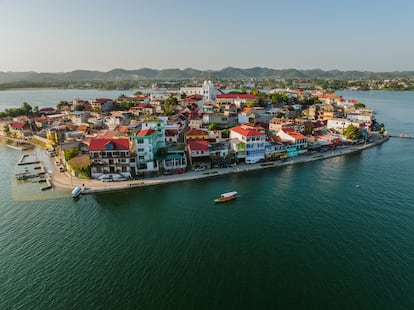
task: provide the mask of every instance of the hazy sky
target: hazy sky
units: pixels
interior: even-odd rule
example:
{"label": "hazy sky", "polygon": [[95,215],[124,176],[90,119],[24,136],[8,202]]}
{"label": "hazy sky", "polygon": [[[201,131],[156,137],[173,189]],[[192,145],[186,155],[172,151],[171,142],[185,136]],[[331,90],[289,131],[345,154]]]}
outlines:
{"label": "hazy sky", "polygon": [[279,69],[293,68],[302,69],[392,71],[414,70],[414,0],[375,1],[371,0],[308,0],[257,0],[253,1],[217,0],[204,1],[194,0],[66,0],[0,0],[0,71],[23,71],[56,72],[80,69],[107,71],[115,68],[136,69],[147,67],[157,69],[172,68],[221,69],[229,66],[247,68],[258,66]]}

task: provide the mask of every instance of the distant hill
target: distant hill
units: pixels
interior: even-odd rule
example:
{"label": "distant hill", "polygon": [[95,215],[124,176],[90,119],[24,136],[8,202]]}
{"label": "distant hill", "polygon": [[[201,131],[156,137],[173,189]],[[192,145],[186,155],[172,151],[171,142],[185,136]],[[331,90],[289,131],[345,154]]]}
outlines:
{"label": "distant hill", "polygon": [[49,73],[40,73],[31,71],[27,72],[0,72],[0,83],[11,83],[23,81],[37,83],[71,81],[108,81],[131,80],[172,80],[189,79],[193,78],[198,79],[238,79],[261,78],[300,79],[310,79],[314,78],[325,79],[341,79],[345,80],[362,79],[380,79],[409,78],[414,77],[414,71],[392,72],[345,71],[335,70],[325,71],[318,69],[307,70],[289,69],[273,69],[258,67],[244,69],[231,67],[228,67],[221,70],[198,70],[190,68],[183,69],[166,69],[160,70],[145,68],[134,70],[114,69],[107,72],[83,70],[76,70],[71,72]]}

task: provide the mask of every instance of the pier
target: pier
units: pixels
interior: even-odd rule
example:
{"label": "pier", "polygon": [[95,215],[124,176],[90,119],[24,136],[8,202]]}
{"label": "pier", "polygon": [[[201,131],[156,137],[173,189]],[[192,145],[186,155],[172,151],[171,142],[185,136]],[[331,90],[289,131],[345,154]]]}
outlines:
{"label": "pier", "polygon": [[414,139],[414,135],[402,134],[399,135],[390,135],[391,138],[408,139]]}
{"label": "pier", "polygon": [[18,165],[20,166],[23,165],[37,164],[40,163],[40,162],[41,161],[37,160],[26,161],[27,157],[31,156],[29,154],[25,154],[21,156],[17,164]]}

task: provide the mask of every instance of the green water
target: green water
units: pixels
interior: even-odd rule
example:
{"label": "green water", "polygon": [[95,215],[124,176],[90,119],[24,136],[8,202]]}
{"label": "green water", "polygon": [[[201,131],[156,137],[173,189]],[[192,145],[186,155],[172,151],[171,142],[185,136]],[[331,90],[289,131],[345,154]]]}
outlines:
{"label": "green water", "polygon": [[[383,145],[358,153],[316,162],[261,171],[114,193],[85,196],[74,202],[69,192],[47,193],[44,199],[38,199],[37,188],[22,193],[12,177],[19,152],[0,145],[2,164],[0,172],[0,309],[298,309],[412,309],[414,305],[414,140],[392,139]],[[350,93],[350,97],[375,101],[378,119],[392,129],[414,134],[412,115],[414,93],[375,93],[374,97],[364,93]],[[218,194],[236,189],[240,195],[239,199],[223,204],[214,204],[213,200]]]}

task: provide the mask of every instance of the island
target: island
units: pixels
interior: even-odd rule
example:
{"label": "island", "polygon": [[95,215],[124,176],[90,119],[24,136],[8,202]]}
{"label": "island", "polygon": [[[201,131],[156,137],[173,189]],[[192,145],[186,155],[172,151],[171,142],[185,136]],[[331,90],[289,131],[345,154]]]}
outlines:
{"label": "island", "polygon": [[94,193],[103,191],[118,190],[196,179],[260,169],[265,169],[318,160],[360,151],[388,140],[384,124],[377,122],[374,112],[356,100],[341,97],[327,90],[279,89],[264,90],[254,87],[247,92],[224,91],[214,86],[213,81],[205,81],[200,85],[144,93],[139,91],[129,96],[121,95],[117,98],[104,98],[63,100],[55,107],[32,110],[30,105],[26,103],[20,109],[25,115],[1,118],[3,138],[35,145],[43,149],[53,168],[49,171],[47,181],[54,187],[82,189],[82,193]]}

